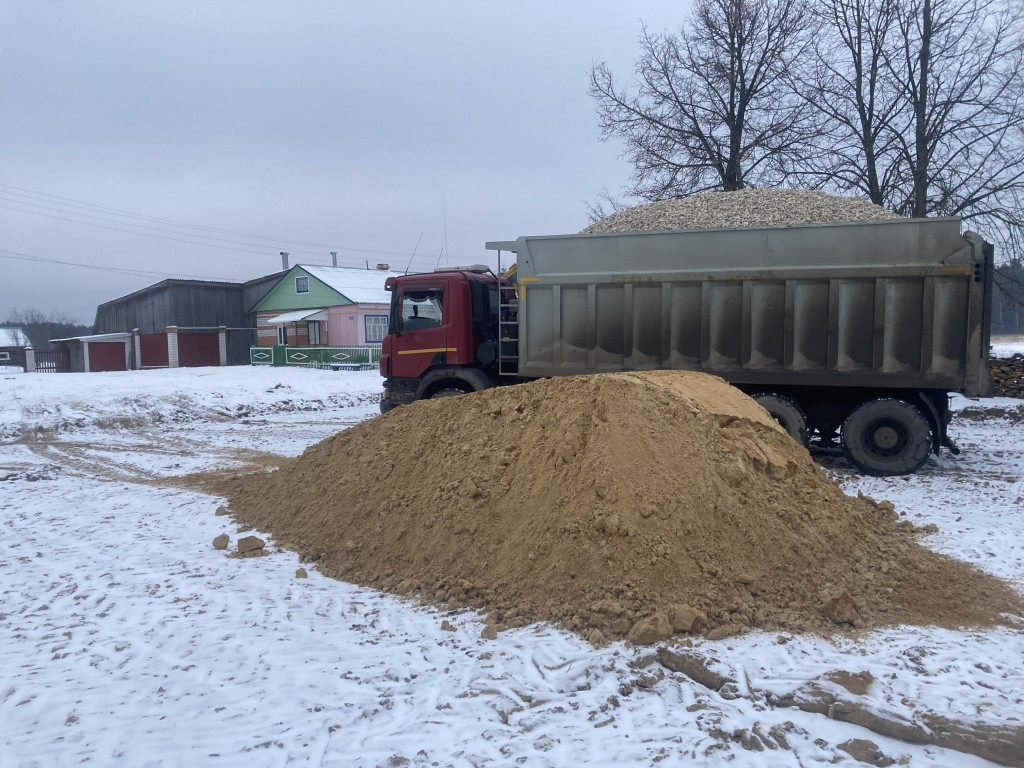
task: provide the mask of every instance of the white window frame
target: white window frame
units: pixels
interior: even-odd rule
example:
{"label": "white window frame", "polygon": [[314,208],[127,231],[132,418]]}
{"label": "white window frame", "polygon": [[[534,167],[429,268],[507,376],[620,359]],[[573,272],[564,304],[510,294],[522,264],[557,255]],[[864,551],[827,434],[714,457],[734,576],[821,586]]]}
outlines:
{"label": "white window frame", "polygon": [[[382,343],[383,339],[387,334],[388,330],[389,318],[386,314],[381,315],[377,314],[368,314],[364,316],[364,339],[366,344],[378,344]],[[380,339],[371,339],[371,330],[372,326],[379,326],[380,334]],[[376,322],[371,323],[371,319]]]}
{"label": "white window frame", "polygon": [[11,359],[10,354],[9,352],[5,351],[0,351],[0,361],[8,361]]}
{"label": "white window frame", "polygon": [[320,322],[316,321],[307,321],[307,331],[308,343],[311,345],[321,345],[321,333]]}
{"label": "white window frame", "polygon": [[294,278],[295,282],[295,290],[297,294],[302,293],[309,293],[309,280],[308,276],[299,276]]}
{"label": "white window frame", "polygon": [[287,330],[286,325],[282,324],[277,326],[277,344],[282,346],[287,345]]}

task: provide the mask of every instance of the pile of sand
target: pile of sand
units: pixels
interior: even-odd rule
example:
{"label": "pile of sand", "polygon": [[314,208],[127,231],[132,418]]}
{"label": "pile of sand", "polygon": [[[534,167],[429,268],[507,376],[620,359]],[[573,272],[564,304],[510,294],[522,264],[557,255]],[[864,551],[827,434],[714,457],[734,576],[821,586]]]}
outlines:
{"label": "pile of sand", "polygon": [[597,642],[625,636],[636,642],[655,642],[673,632],[704,631],[721,636],[749,627],[798,631],[909,622],[959,626],[992,623],[1002,611],[1024,612],[1018,595],[995,578],[917,545],[911,524],[900,521],[890,504],[846,497],[755,402],[719,379],[699,373],[660,371],[559,378],[405,406],[328,438],[276,472],[237,480],[228,493],[231,512],[245,524],[272,533],[278,544],[297,551],[327,575],[455,607],[472,606],[485,610],[499,627],[550,619]]}
{"label": "pile of sand", "polygon": [[817,190],[769,189],[744,189],[731,192],[712,192],[640,205],[614,213],[582,230],[581,234],[708,228],[720,228],[851,222],[902,218],[896,214],[861,198],[842,197]]}

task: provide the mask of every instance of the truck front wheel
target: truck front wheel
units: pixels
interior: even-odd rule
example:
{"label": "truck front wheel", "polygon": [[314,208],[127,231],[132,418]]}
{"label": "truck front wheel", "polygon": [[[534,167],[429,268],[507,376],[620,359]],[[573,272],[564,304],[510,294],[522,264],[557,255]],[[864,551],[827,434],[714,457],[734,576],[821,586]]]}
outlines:
{"label": "truck front wheel", "polygon": [[453,385],[446,385],[432,392],[429,399],[435,399],[445,397],[449,397],[467,394],[467,390],[461,388]]}
{"label": "truck front wheel", "polygon": [[931,426],[925,415],[915,406],[902,400],[891,398],[880,398],[863,403],[847,417],[842,426],[842,445],[847,459],[864,473],[877,476],[895,475],[912,473],[923,465],[931,452],[932,444]]}

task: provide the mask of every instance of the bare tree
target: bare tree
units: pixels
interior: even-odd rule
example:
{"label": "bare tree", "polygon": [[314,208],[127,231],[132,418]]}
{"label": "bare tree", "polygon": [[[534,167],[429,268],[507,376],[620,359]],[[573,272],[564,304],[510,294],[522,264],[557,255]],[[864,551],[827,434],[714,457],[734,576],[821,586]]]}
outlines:
{"label": "bare tree", "polygon": [[1019,0],[823,0],[815,9],[824,26],[817,52],[817,76],[804,95],[821,109],[830,123],[830,138],[818,161],[807,169],[817,183],[860,192],[876,203],[908,216],[959,215],[1000,243],[1007,255],[1018,255],[1024,221],[1024,76],[1021,47],[1024,18]]}
{"label": "bare tree", "polygon": [[627,195],[650,201],[714,190],[736,190],[752,184],[774,187],[807,157],[813,109],[793,91],[792,78],[810,44],[811,34],[805,0],[696,0],[691,17],[677,34],[652,34],[645,28],[640,39],[641,55],[636,66],[635,93],[618,85],[606,63],[597,64],[591,71],[590,93],[596,101],[602,139],[619,138],[625,143],[624,157],[633,167],[630,186],[623,190]]}
{"label": "bare tree", "polygon": [[900,90],[912,109],[912,131],[905,131],[901,154],[909,169],[912,183],[902,210],[916,217],[932,214],[956,214],[968,218],[995,216],[1007,223],[1014,217],[1007,204],[1021,213],[1020,196],[1024,189],[1024,145],[1021,141],[1024,116],[1020,26],[1024,22],[1018,6],[997,0],[903,0],[895,5],[900,46],[889,59],[889,67]]}
{"label": "bare tree", "polygon": [[901,154],[899,136],[907,117],[907,108],[888,66],[896,22],[896,0],[825,0],[812,7],[824,33],[818,36],[815,47],[816,66],[808,69],[807,78],[801,85],[804,96],[821,112],[829,127],[823,135],[822,150],[802,171],[793,174],[796,179],[812,179],[814,183],[863,194],[875,204],[890,207],[894,198],[902,197],[903,182],[907,175]]}

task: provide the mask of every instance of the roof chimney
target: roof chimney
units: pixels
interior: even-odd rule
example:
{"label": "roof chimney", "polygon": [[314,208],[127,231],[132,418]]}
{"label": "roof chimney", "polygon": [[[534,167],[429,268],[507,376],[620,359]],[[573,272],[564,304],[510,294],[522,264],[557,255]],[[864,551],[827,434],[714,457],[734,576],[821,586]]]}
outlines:
{"label": "roof chimney", "polygon": [[289,269],[288,259],[289,255],[289,252],[282,251],[280,254],[282,261],[282,269],[286,271]]}
{"label": "roof chimney", "polygon": [[332,264],[333,268],[338,266],[337,259],[337,251],[331,251],[330,254],[332,258]]}

